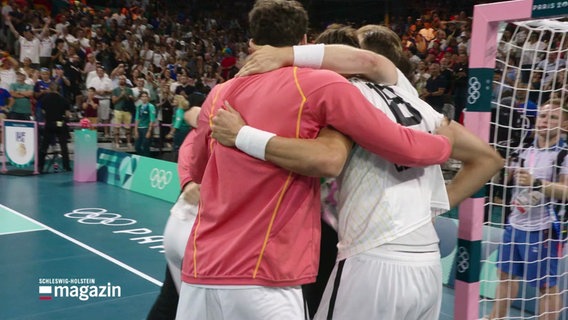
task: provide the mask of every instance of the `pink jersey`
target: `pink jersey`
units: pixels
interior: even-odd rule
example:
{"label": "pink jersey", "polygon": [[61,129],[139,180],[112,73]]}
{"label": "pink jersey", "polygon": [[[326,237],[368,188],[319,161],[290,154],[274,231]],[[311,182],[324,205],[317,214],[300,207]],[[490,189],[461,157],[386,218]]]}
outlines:
{"label": "pink jersey", "polygon": [[189,165],[191,154],[191,146],[194,139],[190,137],[196,133],[193,129],[186,137],[183,142],[179,150],[178,161],[178,175],[182,191],[186,184],[192,181],[189,171]]}
{"label": "pink jersey", "polygon": [[234,148],[224,147],[211,138],[210,119],[226,100],[239,111],[247,123],[254,127],[275,133],[279,136],[309,139],[316,138],[321,128],[331,126],[348,135],[362,146],[399,165],[418,166],[443,163],[448,159],[451,148],[446,138],[404,128],[393,122],[383,113],[371,105],[352,84],[338,74],[328,71],[287,67],[265,74],[236,78],[215,87],[203,105],[191,150],[190,173],[194,181],[201,184],[201,198],[198,215],[186,247],[182,276],[186,283],[209,285],[239,285],[294,286],[315,281],[318,267],[320,234],[320,179],[295,174],[267,162],[253,158]]}

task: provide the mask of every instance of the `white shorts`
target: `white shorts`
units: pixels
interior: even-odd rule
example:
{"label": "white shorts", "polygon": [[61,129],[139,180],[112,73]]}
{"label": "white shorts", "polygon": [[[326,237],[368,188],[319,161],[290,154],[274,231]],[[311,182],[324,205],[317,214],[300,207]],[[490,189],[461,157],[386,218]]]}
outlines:
{"label": "white shorts", "polygon": [[382,248],[375,248],[336,263],[329,280],[316,315],[314,319],[370,319],[393,320],[438,320],[441,306],[442,290],[442,270],[439,252],[411,253],[392,251]]}
{"label": "white shorts", "polygon": [[109,120],[110,118],[110,106],[111,104],[110,99],[101,99],[103,100],[99,100],[99,106],[97,109],[97,113],[99,120]]}
{"label": "white shorts", "polygon": [[187,203],[181,195],[174,206],[172,207],[170,216],[167,222],[164,232],[164,242],[165,254],[169,269],[175,284],[176,288],[179,292],[181,284],[181,267],[186,245],[197,213],[197,206]]}
{"label": "white shorts", "polygon": [[246,286],[239,288],[232,286],[228,289],[224,289],[219,286],[211,287],[197,286],[182,282],[176,318],[180,320],[296,320],[307,319],[301,287],[278,287]]}

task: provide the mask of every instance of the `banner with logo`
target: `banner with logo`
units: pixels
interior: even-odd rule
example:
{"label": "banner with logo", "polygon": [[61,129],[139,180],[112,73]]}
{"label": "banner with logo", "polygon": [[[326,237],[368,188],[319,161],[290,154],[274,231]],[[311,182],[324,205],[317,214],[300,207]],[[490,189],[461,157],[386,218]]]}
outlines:
{"label": "banner with logo", "polygon": [[5,120],[3,121],[4,127],[4,148],[6,159],[10,165],[20,168],[24,168],[33,165],[37,166],[37,123],[33,121]]}
{"label": "banner with logo", "polygon": [[177,172],[177,163],[139,156],[121,152],[99,148],[97,154],[97,181],[103,182],[164,200],[170,202],[174,203],[177,199],[180,193],[179,178]]}
{"label": "banner with logo", "polygon": [[175,202],[179,196],[180,192],[180,184],[177,172],[177,163],[137,156],[139,161],[134,175],[132,181],[131,190],[145,194],[148,194],[158,198],[166,200],[171,202]]}

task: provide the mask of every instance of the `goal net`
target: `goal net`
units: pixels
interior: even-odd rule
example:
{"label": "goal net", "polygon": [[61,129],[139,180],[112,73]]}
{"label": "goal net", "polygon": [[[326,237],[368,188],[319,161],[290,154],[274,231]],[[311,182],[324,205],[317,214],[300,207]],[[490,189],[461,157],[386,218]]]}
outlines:
{"label": "goal net", "polygon": [[[532,188],[528,173],[546,181],[556,181],[564,169],[558,169],[556,156],[548,155],[548,163],[526,153],[534,144],[536,135],[542,141],[561,133],[546,126],[559,125],[558,111],[544,113],[544,118],[538,118],[538,108],[551,99],[556,99],[555,105],[563,105],[568,97],[564,59],[568,58],[568,24],[563,17],[568,16],[568,2],[545,0],[513,0],[475,6],[471,32],[467,101],[464,123],[466,127],[498,149],[507,161],[505,169],[477,194],[460,204],[458,234],[453,272],[455,279],[453,285],[455,290],[454,319],[479,319],[484,317],[496,319],[568,319],[568,287],[567,260],[565,250],[559,250],[558,242],[553,243],[542,237],[527,241],[518,233],[507,231],[508,223],[519,209],[526,213],[517,215],[517,223],[527,230],[539,230],[541,226],[562,219],[564,200],[530,194],[518,198],[518,193],[523,190],[542,191],[537,182]],[[525,260],[530,255],[531,267],[513,271],[499,262],[508,263]],[[550,261],[557,264],[557,278],[543,272],[554,268]],[[555,143],[549,148],[554,155],[563,147]],[[518,277],[509,278],[499,271],[504,268],[511,274],[518,273]],[[515,175],[522,166],[527,168],[522,178]],[[516,247],[510,250],[500,250],[506,243]],[[537,233],[552,237],[552,227],[545,232]],[[561,223],[554,223],[561,234],[564,228]],[[552,260],[545,257],[554,253],[558,257]]]}
{"label": "goal net", "polygon": [[562,124],[562,108],[568,109],[567,101],[566,62],[568,55],[568,20],[561,17],[511,22],[502,22],[499,26],[498,39],[491,93],[491,113],[489,141],[506,160],[505,169],[489,183],[484,213],[483,234],[481,255],[479,315],[492,319],[541,319],[547,315],[552,316],[546,319],[563,319],[568,317],[566,295],[568,288],[568,276],[566,252],[563,248],[565,231],[563,220],[565,199],[545,196],[538,183],[531,185],[528,175],[520,176],[525,171],[533,180],[538,179],[557,182],[566,169],[562,169],[566,147],[563,143],[564,135],[560,128]]}

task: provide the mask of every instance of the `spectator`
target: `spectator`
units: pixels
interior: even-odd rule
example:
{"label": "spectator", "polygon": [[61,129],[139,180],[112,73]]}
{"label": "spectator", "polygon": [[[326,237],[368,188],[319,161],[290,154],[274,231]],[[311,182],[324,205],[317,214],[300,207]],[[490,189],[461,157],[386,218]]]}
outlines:
{"label": "spectator", "polygon": [[140,155],[150,157],[150,147],[153,129],[156,122],[156,109],[154,105],[149,102],[149,94],[145,91],[140,93],[141,104],[137,106],[135,120],[134,138],[136,139],[135,146],[136,153]]}
{"label": "spectator", "polygon": [[40,100],[44,114],[45,122],[43,136],[39,150],[39,154],[38,165],[40,173],[43,173],[45,169],[45,160],[50,143],[56,138],[60,146],[63,163],[63,171],[71,171],[69,155],[67,143],[69,138],[69,130],[67,124],[67,116],[70,111],[70,103],[64,97],[59,94],[59,88],[55,82],[51,82],[49,86],[48,91],[41,96]]}
{"label": "spectator", "polygon": [[[561,137],[561,132],[568,129],[567,113],[561,100],[551,100],[542,105],[538,110],[536,133],[533,144],[521,151],[517,159],[511,159],[509,174],[506,176],[516,181],[511,204],[513,208],[503,235],[503,241],[499,248],[498,260],[499,280],[492,311],[488,319],[507,318],[508,308],[512,299],[516,298],[520,279],[538,290],[538,308],[540,314],[547,314],[550,319],[556,319],[559,315],[563,305],[558,287],[558,266],[563,240],[560,230],[554,226],[559,217],[548,189],[554,185],[567,186],[568,168],[566,158],[558,160],[558,154],[567,148],[566,143]],[[557,171],[552,163],[560,167]]]}
{"label": "spectator", "polygon": [[20,46],[19,53],[19,61],[23,62],[24,58],[28,57],[31,59],[33,66],[39,66],[40,42],[40,38],[44,38],[49,30],[49,25],[51,21],[50,17],[45,18],[45,23],[39,38],[33,33],[32,25],[28,24],[24,25],[23,32],[22,36],[15,28],[12,23],[10,14],[5,17],[8,26],[15,37],[19,39]]}
{"label": "spectator", "polygon": [[[99,106],[97,110],[98,114],[98,123],[105,124],[109,124],[110,118],[111,97],[112,89],[112,83],[110,79],[106,73],[104,67],[101,65],[96,68],[96,77],[93,77],[86,85],[88,88],[93,87],[96,91],[96,97],[99,101]],[[104,126],[103,130],[105,138],[109,138],[110,137],[109,133],[110,131],[108,126]]]}
{"label": "spectator", "polygon": [[191,127],[185,122],[184,118],[184,114],[191,106],[188,100],[184,97],[180,95],[175,95],[173,99],[172,105],[176,108],[175,111],[171,128],[167,136],[167,139],[173,139],[173,150],[175,155],[174,159],[177,160],[177,154],[185,138],[191,129]]}
{"label": "spectator", "polygon": [[85,100],[82,105],[83,116],[89,120],[92,125],[96,125],[98,122],[98,115],[99,101],[96,97],[96,90],[93,86],[87,89],[87,96]]}
{"label": "spectator", "polygon": [[566,60],[560,57],[558,51],[553,51],[548,53],[547,59],[541,61],[537,64],[537,68],[544,71],[544,76],[542,79],[542,83],[547,83],[552,82],[555,74],[562,70],[566,68]]}
{"label": "spectator", "polygon": [[523,44],[521,58],[520,62],[521,68],[521,79],[523,83],[528,83],[530,79],[530,74],[533,69],[537,66],[542,59],[540,52],[546,51],[546,44],[541,41],[539,33],[533,31],[530,34],[527,41]]}
{"label": "spectator", "polygon": [[8,115],[8,119],[21,120],[31,120],[32,110],[31,98],[33,97],[33,86],[25,83],[26,76],[21,72],[17,72],[17,81],[11,85],[10,93],[14,99],[14,103]]}
{"label": "spectator", "polygon": [[8,90],[4,89],[5,88],[0,88],[0,121],[7,118],[8,114],[10,111],[14,103],[14,99]]}
{"label": "spectator", "polygon": [[5,88],[3,89],[9,90],[11,84],[16,83],[16,71],[18,66],[18,62],[13,57],[9,56],[0,57],[0,88]]}
{"label": "spectator", "polygon": [[432,27],[432,21],[429,19],[424,19],[423,22],[423,28],[418,31],[418,32],[424,39],[427,43],[428,43],[433,40],[436,36],[435,30]]}
{"label": "spectator", "polygon": [[423,89],[420,97],[433,107],[437,111],[441,113],[445,102],[445,93],[448,87],[448,82],[446,78],[440,73],[440,64],[436,62],[432,62],[430,65],[429,70],[431,76],[426,80],[426,84]]}
{"label": "spectator", "polygon": [[223,49],[223,58],[220,63],[221,65],[221,76],[222,76],[224,80],[228,80],[232,78],[236,73],[239,70],[236,70],[236,66],[237,60],[233,53],[232,49],[231,49],[227,47]]}
{"label": "spectator", "polygon": [[116,126],[113,128],[114,134],[114,147],[118,149],[120,146],[120,132],[124,125],[127,147],[131,149],[131,133],[132,111],[134,104],[134,95],[132,90],[127,86],[126,77],[125,75],[120,75],[118,85],[112,92],[112,102],[114,106],[114,111],[113,124]]}

